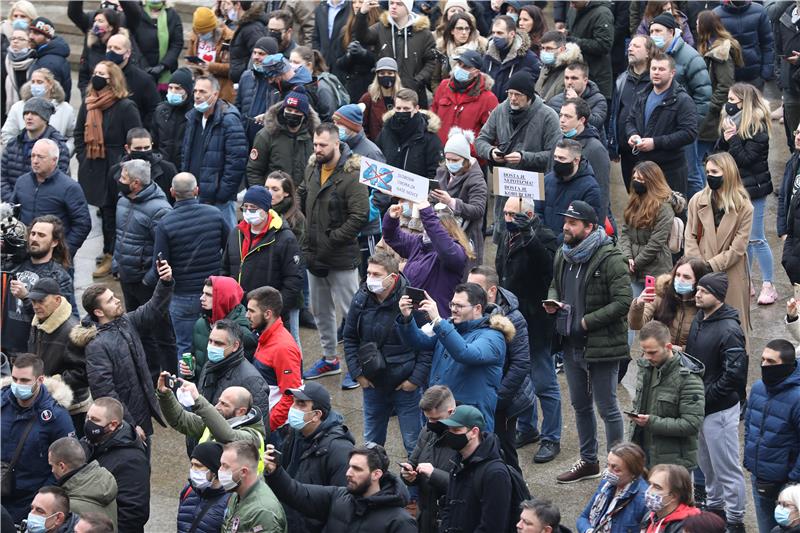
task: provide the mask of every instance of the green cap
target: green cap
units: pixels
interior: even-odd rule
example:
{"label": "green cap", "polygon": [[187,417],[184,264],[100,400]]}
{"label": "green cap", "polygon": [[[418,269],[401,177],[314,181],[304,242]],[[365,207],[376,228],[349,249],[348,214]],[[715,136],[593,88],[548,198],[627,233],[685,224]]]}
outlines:
{"label": "green cap", "polygon": [[449,418],[441,420],[441,423],[450,427],[465,427],[470,429],[473,427],[477,427],[483,431],[486,427],[485,419],[480,411],[475,407],[468,405],[461,405],[456,408],[454,412]]}

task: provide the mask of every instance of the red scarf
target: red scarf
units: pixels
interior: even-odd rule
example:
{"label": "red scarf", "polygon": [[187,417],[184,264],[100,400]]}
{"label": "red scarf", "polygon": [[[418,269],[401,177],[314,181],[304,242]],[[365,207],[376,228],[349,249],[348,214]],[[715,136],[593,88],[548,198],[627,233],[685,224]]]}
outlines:
{"label": "red scarf", "polygon": [[261,232],[255,235],[252,233],[250,224],[243,220],[237,225],[243,234],[242,246],[240,252],[240,256],[243,260],[248,253],[259,244],[270,228],[272,217],[270,213],[268,212],[267,222]]}

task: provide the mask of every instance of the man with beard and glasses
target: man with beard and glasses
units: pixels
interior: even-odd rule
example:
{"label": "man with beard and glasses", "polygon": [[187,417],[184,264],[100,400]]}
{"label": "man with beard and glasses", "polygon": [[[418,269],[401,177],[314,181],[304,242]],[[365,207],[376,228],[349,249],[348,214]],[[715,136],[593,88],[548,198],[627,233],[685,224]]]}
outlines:
{"label": "man with beard and glasses", "polygon": [[415,521],[404,508],[408,501],[408,492],[397,476],[389,471],[389,457],[382,446],[369,442],[350,451],[346,487],[338,487],[304,484],[294,480],[279,464],[273,447],[268,445],[265,457],[266,480],[279,499],[307,516],[325,522],[324,531],[388,531],[394,533],[414,533],[418,531]]}
{"label": "man with beard and glasses", "polygon": [[29,296],[29,291],[42,278],[51,278],[57,282],[61,294],[71,306],[73,317],[78,317],[77,307],[74,296],[73,280],[67,269],[71,267],[70,255],[66,247],[64,229],[61,220],[53,215],[46,215],[33,219],[27,241],[28,256],[13,273],[5,303],[2,327],[2,348],[5,353],[25,352],[34,312]]}

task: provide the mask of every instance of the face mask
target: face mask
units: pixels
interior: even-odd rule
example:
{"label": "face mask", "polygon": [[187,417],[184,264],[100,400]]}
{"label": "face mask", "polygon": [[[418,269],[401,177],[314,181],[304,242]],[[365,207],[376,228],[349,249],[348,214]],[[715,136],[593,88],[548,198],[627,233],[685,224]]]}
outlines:
{"label": "face mask", "polygon": [[259,62],[254,62],[252,68],[254,72],[259,73],[264,73],[264,68],[263,63]]}
{"label": "face mask", "polygon": [[541,62],[546,65],[550,65],[555,63],[556,55],[554,52],[545,51],[541,51],[540,56]]}
{"label": "face mask", "polygon": [[118,65],[120,65],[125,59],[124,55],[118,53],[111,50],[106,52],[106,59]]}
{"label": "face mask", "polygon": [[14,19],[12,26],[14,30],[27,30],[28,26],[29,26],[28,22],[23,19]]}
{"label": "face mask", "polygon": [[663,48],[665,44],[665,38],[662,36],[652,36],[651,38],[656,46],[659,48]]}
{"label": "face mask", "polygon": [[791,513],[789,509],[781,505],[775,506],[774,515],[774,519],[780,526],[789,527],[791,523],[790,517]]}
{"label": "face mask", "polygon": [[126,183],[124,183],[118,180],[117,183],[116,181],[118,191],[124,196],[130,195],[132,191],[130,185]]}
{"label": "face mask", "polygon": [[397,111],[399,112],[395,112],[394,117],[393,117],[396,124],[400,126],[404,126],[410,121],[411,117],[411,112],[407,111],[401,112]]}
{"label": "face mask", "polygon": [[640,181],[634,180],[631,183],[631,187],[634,193],[641,195],[646,193],[647,191],[647,187],[645,183]]}
{"label": "face mask", "polygon": [[459,82],[467,82],[470,78],[470,73],[466,70],[460,67],[456,66],[452,71],[453,79]]}
{"label": "face mask", "polygon": [[295,128],[301,125],[305,117],[303,115],[299,115],[291,114],[284,112],[284,119],[286,123],[289,127]]}
{"label": "face mask", "polygon": [[227,11],[227,16],[230,21],[234,21],[238,20],[238,12],[237,10],[232,8]]}
{"label": "face mask", "polygon": [[243,213],[243,217],[246,222],[251,225],[257,225],[263,222],[263,218],[261,214],[258,210],[252,211],[246,209]]}
{"label": "face mask", "polygon": [[91,79],[92,88],[96,91],[100,91],[107,87],[108,83],[107,79],[97,75],[93,75]]}
{"label": "face mask", "polygon": [[240,483],[233,480],[233,476],[232,472],[220,469],[218,472],[218,479],[222,487],[226,492],[230,492],[234,490]]}
{"label": "face mask", "polygon": [[606,469],[602,475],[602,479],[612,486],[616,487],[619,483],[620,479],[618,475]]}
{"label": "face mask", "polygon": [[451,174],[455,174],[460,171],[461,171],[463,167],[463,163],[461,162],[447,162],[446,166],[448,170]]}
{"label": "face mask", "polygon": [[29,513],[27,519],[27,532],[32,533],[45,533],[47,530],[45,524],[48,519],[56,514],[45,517],[31,513]]}
{"label": "face mask", "polygon": [[84,433],[86,437],[89,442],[94,443],[98,443],[102,438],[105,432],[104,426],[101,426],[92,421],[87,419],[84,425]]}
{"label": "face mask", "polygon": [[180,94],[171,92],[167,92],[166,101],[171,105],[176,106],[181,104],[184,100],[184,96]]}
{"label": "face mask", "polygon": [[413,213],[413,210],[410,204],[403,204],[402,209],[402,213],[404,217],[411,218]]}
{"label": "face mask", "polygon": [[507,38],[503,37],[493,37],[494,43],[496,47],[499,51],[505,51],[509,46],[509,44]]}
{"label": "face mask", "polygon": [[339,126],[338,129],[338,133],[340,141],[345,142],[349,139],[350,136],[346,128]]}
{"label": "face mask", "polygon": [[708,174],[707,177],[707,183],[710,189],[715,190],[719,189],[723,183],[723,176],[716,176]]}
{"label": "face mask", "polygon": [[780,383],[790,376],[795,371],[796,363],[783,364],[766,366],[761,366],[762,379],[765,385],[770,386],[774,386]]}
{"label": "face mask", "polygon": [[217,363],[223,360],[225,356],[224,353],[224,348],[208,345],[207,348],[207,356],[209,361],[213,363]]}
{"label": "face mask", "polygon": [[520,231],[519,225],[514,221],[505,221],[505,225],[507,232],[511,233],[515,233]]}
{"label": "face mask", "polygon": [[210,107],[210,103],[207,101],[202,101],[204,102],[196,103],[195,102],[194,107],[199,113],[204,113],[208,111]]}
{"label": "face mask", "polygon": [[428,430],[438,435],[443,434],[447,427],[443,423],[439,421],[434,422],[428,421],[427,426]]}
{"label": "face mask", "polygon": [[210,41],[213,40],[214,36],[214,32],[212,29],[212,31],[202,34],[199,36],[200,40],[206,41]]}
{"label": "face mask", "polygon": [[645,494],[645,504],[648,509],[653,512],[657,512],[661,511],[664,507],[665,503],[662,495],[647,490]]}
{"label": "face mask", "polygon": [[395,76],[378,76],[378,81],[380,86],[387,89],[392,88],[395,84]]}
{"label": "face mask", "polygon": [[469,441],[467,434],[455,434],[449,431],[445,431],[436,442],[436,446],[449,448],[454,450],[459,451],[466,447]]}
{"label": "face mask", "polygon": [[47,90],[44,84],[33,84],[29,86],[33,97],[44,97]]}
{"label": "face mask", "polygon": [[282,41],[282,32],[278,31],[268,31],[268,36],[272,37],[276,42],[280,44]]}
{"label": "face mask", "polygon": [[555,174],[559,178],[564,179],[570,176],[573,172],[573,162],[566,162],[554,161],[553,166],[553,170]]}
{"label": "face mask", "polygon": [[673,282],[673,286],[676,293],[680,295],[684,295],[692,293],[694,289],[694,285],[692,283],[684,282],[676,278],[675,278]]}
{"label": "face mask", "polygon": [[107,29],[101,27],[97,25],[94,25],[91,30],[94,35],[98,37],[101,37],[107,33]]}
{"label": "face mask", "polygon": [[152,150],[141,150],[139,151],[132,151],[129,155],[130,159],[133,160],[137,159],[146,161],[151,162],[153,154]]}
{"label": "face mask", "polygon": [[190,471],[189,476],[190,482],[194,488],[202,490],[206,488],[211,485],[211,481],[207,479],[206,471],[197,470],[193,468]]}
{"label": "face mask", "polygon": [[385,278],[374,278],[368,276],[366,280],[366,285],[369,291],[375,294],[381,293],[384,289],[383,283]]}
{"label": "face mask", "polygon": [[740,110],[736,104],[729,102],[728,101],[725,105],[725,109],[726,113],[729,117],[738,114]]}
{"label": "face mask", "polygon": [[308,423],[304,418],[305,412],[301,411],[301,410],[291,406],[287,417],[287,421],[290,427],[298,431],[302,430]]}
{"label": "face mask", "polygon": [[575,128],[573,128],[563,133],[564,137],[568,138],[572,138],[576,136],[577,134],[577,129]]}
{"label": "face mask", "polygon": [[22,400],[24,401],[29,399],[33,396],[34,392],[32,385],[22,385],[15,383],[11,383],[11,389],[12,393],[18,400]]}

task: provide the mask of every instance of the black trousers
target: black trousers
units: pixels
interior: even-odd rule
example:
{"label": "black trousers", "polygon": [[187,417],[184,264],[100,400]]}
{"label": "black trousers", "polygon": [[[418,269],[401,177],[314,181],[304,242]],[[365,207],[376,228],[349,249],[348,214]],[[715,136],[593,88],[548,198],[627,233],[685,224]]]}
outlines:
{"label": "black trousers", "polygon": [[516,428],[517,418],[516,416],[509,418],[504,411],[498,410],[495,414],[495,424],[494,433],[498,438],[506,464],[522,473],[516,448]]}

